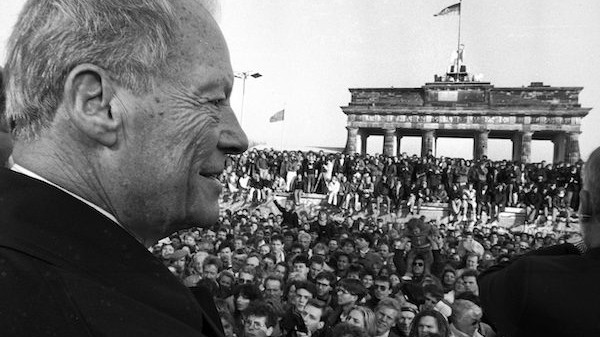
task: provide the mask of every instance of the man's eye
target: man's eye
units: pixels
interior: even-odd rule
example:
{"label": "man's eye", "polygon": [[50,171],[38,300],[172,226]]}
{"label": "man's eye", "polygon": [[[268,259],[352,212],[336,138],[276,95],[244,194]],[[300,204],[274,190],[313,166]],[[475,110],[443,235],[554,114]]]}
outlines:
{"label": "man's eye", "polygon": [[212,100],[211,103],[216,106],[220,106],[224,105],[224,104],[226,100],[224,99],[214,99],[216,100]]}

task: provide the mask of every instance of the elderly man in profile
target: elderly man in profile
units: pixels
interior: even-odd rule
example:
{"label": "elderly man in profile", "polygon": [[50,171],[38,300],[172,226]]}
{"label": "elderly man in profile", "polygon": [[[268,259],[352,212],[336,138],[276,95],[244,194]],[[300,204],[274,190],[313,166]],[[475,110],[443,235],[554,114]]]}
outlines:
{"label": "elderly man in profile", "polygon": [[65,0],[30,1],[25,4],[9,41],[5,70],[7,103],[6,115],[15,140],[11,170],[0,171],[0,319],[2,336],[222,336],[222,328],[210,296],[197,300],[147,249],[160,239],[176,231],[193,226],[211,226],[218,219],[221,185],[216,177],[222,172],[227,154],[243,152],[247,147],[247,140],[229,105],[233,76],[226,44],[218,26],[200,0],[79,1]]}
{"label": "elderly man in profile", "polygon": [[482,308],[491,322],[498,330],[499,335],[512,336],[600,336],[600,238],[600,148],[596,148],[590,156],[583,169],[583,185],[580,195],[580,223],[583,242],[567,243],[531,251],[512,261],[503,262],[484,271],[479,278],[479,288]]}

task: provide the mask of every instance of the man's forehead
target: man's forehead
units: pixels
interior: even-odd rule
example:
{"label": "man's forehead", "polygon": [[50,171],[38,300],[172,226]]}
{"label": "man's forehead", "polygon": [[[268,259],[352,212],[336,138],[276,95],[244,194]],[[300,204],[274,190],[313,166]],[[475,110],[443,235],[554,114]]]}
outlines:
{"label": "man's forehead", "polygon": [[[171,50],[171,59],[175,59],[178,64],[171,64],[175,67],[181,67],[184,72],[193,74],[195,69],[189,69],[189,65],[199,64],[200,59],[203,72],[215,72],[216,77],[210,76],[211,80],[207,82],[201,82],[193,89],[202,91],[211,90],[216,84],[212,82],[218,82],[216,85],[231,84],[233,81],[233,74],[231,67],[227,45],[222,33],[220,29],[210,13],[206,10],[202,4],[203,1],[193,0],[184,0],[180,1],[174,1],[175,12],[179,18],[179,28],[176,38],[178,42],[173,50]],[[203,73],[202,76],[197,76],[198,79],[207,78],[207,74]]]}
{"label": "man's forehead", "polygon": [[248,322],[249,321],[263,323],[266,321],[266,317],[260,317],[255,315],[251,315],[247,317]]}

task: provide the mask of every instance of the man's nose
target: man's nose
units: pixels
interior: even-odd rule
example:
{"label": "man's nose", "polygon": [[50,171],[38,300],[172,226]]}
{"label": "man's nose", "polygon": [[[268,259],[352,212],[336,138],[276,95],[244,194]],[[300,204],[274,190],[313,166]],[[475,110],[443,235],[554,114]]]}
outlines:
{"label": "man's nose", "polygon": [[238,154],[247,150],[248,146],[248,140],[246,134],[242,129],[232,109],[228,109],[224,111],[220,124],[220,130],[218,146],[223,152],[230,154]]}

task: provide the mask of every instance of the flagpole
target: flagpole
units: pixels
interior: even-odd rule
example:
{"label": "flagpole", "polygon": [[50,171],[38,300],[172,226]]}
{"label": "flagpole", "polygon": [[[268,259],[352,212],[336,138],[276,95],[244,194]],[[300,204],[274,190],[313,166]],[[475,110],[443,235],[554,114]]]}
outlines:
{"label": "flagpole", "polygon": [[457,78],[457,82],[460,78],[460,56],[461,58],[460,52],[461,32],[461,28],[462,8],[462,0],[459,0],[459,14],[458,34],[457,53],[456,68]]}

